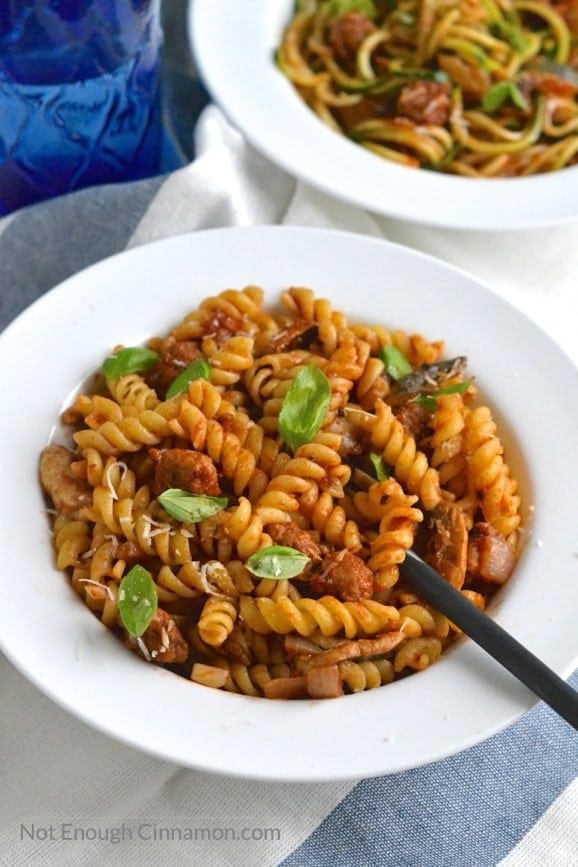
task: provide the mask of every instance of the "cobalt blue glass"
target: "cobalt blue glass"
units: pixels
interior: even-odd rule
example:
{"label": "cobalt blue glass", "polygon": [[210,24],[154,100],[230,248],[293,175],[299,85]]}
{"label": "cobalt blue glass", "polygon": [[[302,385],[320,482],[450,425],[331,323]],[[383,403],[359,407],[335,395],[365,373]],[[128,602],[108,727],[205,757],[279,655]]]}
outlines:
{"label": "cobalt blue glass", "polygon": [[161,43],[160,0],[0,0],[0,215],[5,215],[23,206],[86,186],[139,179],[159,172],[162,133],[159,84],[159,55]]}

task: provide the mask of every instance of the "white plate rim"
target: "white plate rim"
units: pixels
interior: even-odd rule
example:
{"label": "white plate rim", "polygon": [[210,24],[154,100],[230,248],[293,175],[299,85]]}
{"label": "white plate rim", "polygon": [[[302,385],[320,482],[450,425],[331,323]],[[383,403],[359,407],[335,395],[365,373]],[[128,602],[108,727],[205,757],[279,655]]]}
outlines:
{"label": "white plate rim", "polygon": [[489,231],[539,228],[572,222],[578,218],[578,166],[551,173],[525,178],[480,180],[406,168],[378,158],[352,142],[328,129],[301,101],[286,78],[275,67],[272,58],[283,25],[290,17],[293,0],[251,0],[245,3],[232,3],[228,0],[189,0],[187,27],[193,61],[208,91],[232,122],[258,151],[289,173],[326,193],[381,216],[428,225],[453,229]]}
{"label": "white plate rim", "polygon": [[[565,678],[578,664],[572,613],[578,590],[571,576],[576,563],[576,539],[571,517],[578,509],[578,489],[568,471],[569,436],[578,421],[577,370],[563,352],[533,323],[472,277],[435,259],[385,241],[332,230],[278,227],[209,230],[171,238],[119,254],[69,278],[26,310],[0,336],[0,366],[5,369],[20,346],[29,348],[5,389],[5,397],[16,410],[5,419],[5,441],[20,444],[0,469],[2,489],[27,493],[0,501],[0,538],[4,552],[4,579],[10,587],[0,611],[0,647],[29,680],[72,714],[122,742],[178,764],[220,774],[265,780],[316,781],[369,777],[416,767],[461,751],[509,725],[537,702],[535,698],[471,642],[464,642],[430,670],[384,688],[332,702],[269,702],[209,690],[147,665],[123,649],[77,599],[51,563],[50,539],[37,483],[34,457],[49,438],[51,426],[73,387],[93,370],[115,343],[142,340],[170,325],[204,294],[257,281],[273,292],[292,283],[311,286],[327,297],[331,286],[344,299],[362,261],[367,303],[375,306],[377,293],[395,294],[394,323],[423,326],[441,302],[452,305],[454,312],[484,307],[500,317],[492,322],[492,342],[508,340],[514,356],[538,348],[549,370],[534,371],[533,388],[550,388],[551,412],[536,417],[532,437],[522,436],[524,459],[532,468],[541,455],[552,428],[562,432],[558,448],[549,455],[548,472],[535,472],[530,486],[537,507],[521,564],[545,575],[557,574],[566,605],[548,608],[548,585],[514,579],[494,611],[497,620]],[[494,394],[499,359],[486,359],[494,404],[510,421],[534,399],[514,369],[510,372],[516,387],[507,396]],[[37,387],[33,405],[35,425],[26,424],[30,411],[25,387],[34,377]],[[419,309],[412,308],[395,287],[410,285]],[[121,313],[136,298],[140,315],[126,323]],[[465,350],[479,356],[481,338],[470,335]],[[420,707],[427,686],[427,725],[411,708]],[[22,565],[28,563],[26,582],[14,582],[13,576]],[[170,294],[155,291],[169,275]],[[328,273],[328,262],[338,254],[339,268]],[[448,321],[448,331],[455,346],[455,330]],[[20,628],[23,609],[29,630]],[[175,310],[167,308],[167,298],[174,298]],[[549,472],[557,479],[555,491],[549,481]],[[112,675],[121,668],[124,680]]]}

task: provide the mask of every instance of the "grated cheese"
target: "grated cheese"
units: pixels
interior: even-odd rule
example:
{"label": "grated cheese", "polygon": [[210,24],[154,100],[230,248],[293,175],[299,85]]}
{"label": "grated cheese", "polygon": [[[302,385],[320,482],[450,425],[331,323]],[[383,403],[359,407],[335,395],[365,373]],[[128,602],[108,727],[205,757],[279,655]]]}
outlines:
{"label": "grated cheese", "polygon": [[92,579],[79,579],[78,583],[89,584],[97,587],[105,591],[108,597],[112,601],[114,601],[114,596],[108,585],[102,583]]}
{"label": "grated cheese", "polygon": [[104,477],[105,484],[113,500],[118,500],[118,494],[110,478],[110,473],[115,467],[120,467],[122,471],[121,476],[121,481],[123,481],[128,471],[128,467],[126,463],[119,461],[115,461],[107,468]]}
{"label": "grated cheese", "polygon": [[140,636],[136,638],[136,642],[143,655],[147,661],[151,662],[151,655],[143,639]]}
{"label": "grated cheese", "polygon": [[221,588],[217,584],[212,582],[211,579],[215,573],[221,572],[224,568],[222,564],[218,561],[212,560],[214,561],[209,561],[204,564],[197,563],[193,564],[197,569],[200,565],[200,570],[199,574],[203,590],[208,595],[224,598],[228,598],[222,592]]}

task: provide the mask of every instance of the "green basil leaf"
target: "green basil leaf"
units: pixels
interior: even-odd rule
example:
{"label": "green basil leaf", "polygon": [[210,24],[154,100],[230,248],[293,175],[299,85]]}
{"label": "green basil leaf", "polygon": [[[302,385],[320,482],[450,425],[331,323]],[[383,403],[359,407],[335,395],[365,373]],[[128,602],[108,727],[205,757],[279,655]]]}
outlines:
{"label": "green basil leaf", "polygon": [[397,381],[412,371],[412,367],[403,353],[393,345],[381,347],[378,358],[384,363],[386,373],[393,379]]}
{"label": "green basil leaf", "polygon": [[257,577],[279,580],[294,578],[301,573],[309,561],[309,557],[296,549],[286,546],[275,545],[262,548],[250,557],[245,564],[246,568]]}
{"label": "green basil leaf", "polygon": [[171,488],[163,491],[156,499],[170,516],[183,523],[197,523],[215,514],[225,508],[228,504],[228,499],[199,494],[194,494],[178,488]]}
{"label": "green basil leaf", "polygon": [[460,394],[465,394],[470,386],[472,381],[470,378],[469,380],[457,382],[441,388],[435,392],[436,396],[455,393]]}
{"label": "green basil leaf", "polygon": [[117,601],[120,620],[125,629],[131,636],[136,638],[143,634],[149,625],[156,611],[158,602],[157,593],[151,574],[143,567],[136,564],[123,578],[120,582]]}
{"label": "green basil leaf", "polygon": [[416,397],[410,402],[416,403],[428,410],[433,411],[437,410],[437,404],[436,397],[449,394],[462,394],[466,393],[471,384],[472,380],[456,382],[441,388],[429,394],[423,394]]}
{"label": "green basil leaf", "polygon": [[308,365],[301,370],[294,379],[284,399],[279,415],[279,431],[285,443],[294,451],[301,445],[310,442],[319,430],[325,418],[329,406],[331,393],[328,379],[320,369],[313,365]]}
{"label": "green basil leaf", "polygon": [[203,358],[199,358],[189,365],[173,380],[166,393],[166,398],[170,399],[186,391],[190,382],[199,379],[210,380],[211,373],[211,369],[207,360]]}
{"label": "green basil leaf", "polygon": [[116,379],[129,373],[136,373],[144,371],[151,367],[159,357],[157,353],[151,350],[140,347],[128,347],[122,349],[108,357],[104,362],[102,366],[102,371],[108,379]]}
{"label": "green basil leaf", "polygon": [[524,111],[529,110],[529,105],[527,100],[520,90],[516,84],[511,83],[510,92],[510,99],[513,104],[517,107]]}
{"label": "green basil leaf", "polygon": [[356,11],[360,12],[369,18],[374,18],[376,14],[376,8],[373,0],[333,0],[330,10],[331,14],[335,16],[340,16],[351,11]]}
{"label": "green basil leaf", "polygon": [[417,404],[425,409],[429,411],[435,411],[437,408],[437,402],[434,395],[425,395],[421,394],[414,398],[411,402]]}
{"label": "green basil leaf", "polygon": [[482,101],[482,106],[483,110],[489,113],[493,113],[503,105],[506,100],[510,100],[515,106],[526,111],[529,107],[527,102],[517,85],[509,81],[501,81],[492,86],[485,94]]}
{"label": "green basil leaf", "polygon": [[375,453],[370,453],[369,458],[375,471],[375,476],[379,482],[386,480],[391,476],[388,467],[382,456]]}

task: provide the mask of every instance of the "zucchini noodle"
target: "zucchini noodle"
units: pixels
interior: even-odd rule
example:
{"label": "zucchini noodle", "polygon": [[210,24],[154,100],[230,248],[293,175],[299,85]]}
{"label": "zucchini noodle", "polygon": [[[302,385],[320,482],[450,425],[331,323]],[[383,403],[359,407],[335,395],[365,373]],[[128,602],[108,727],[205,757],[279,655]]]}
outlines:
{"label": "zucchini noodle", "polygon": [[297,0],[292,20],[287,24],[276,52],[276,63],[308,106],[327,126],[378,156],[408,167],[429,169],[473,178],[512,177],[556,171],[578,163],[578,0]]}

